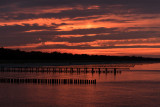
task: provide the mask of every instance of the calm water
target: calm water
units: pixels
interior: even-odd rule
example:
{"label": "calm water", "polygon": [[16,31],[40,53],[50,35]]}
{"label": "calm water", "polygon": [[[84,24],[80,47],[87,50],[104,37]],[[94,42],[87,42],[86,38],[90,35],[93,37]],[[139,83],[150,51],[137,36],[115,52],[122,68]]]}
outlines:
{"label": "calm water", "polygon": [[82,107],[80,106],[89,107],[128,107],[159,107],[160,103],[160,63],[155,64],[137,64],[133,67],[130,67],[130,70],[122,70],[122,72],[115,75],[114,73],[83,73],[83,72],[79,74],[75,73],[26,73],[22,72],[20,73],[12,72],[8,73],[2,72],[0,73],[0,77],[13,78],[44,78],[48,79],[53,78],[62,79],[66,78],[73,79],[96,79],[98,84],[83,84],[79,85],[67,84],[56,85],[34,84],[18,84],[0,83],[0,107],[65,107],[63,106],[72,107]]}

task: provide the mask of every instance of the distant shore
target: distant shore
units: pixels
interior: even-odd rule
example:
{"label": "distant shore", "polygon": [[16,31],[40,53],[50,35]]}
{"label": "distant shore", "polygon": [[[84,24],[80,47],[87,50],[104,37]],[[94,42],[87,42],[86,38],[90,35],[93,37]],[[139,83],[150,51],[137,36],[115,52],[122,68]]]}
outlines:
{"label": "distant shore", "polygon": [[57,63],[62,64],[60,63],[64,64],[62,63],[69,64],[75,64],[73,63],[77,64],[75,63],[82,64],[112,64],[127,63],[160,63],[160,61],[158,60],[150,60],[146,61],[148,60],[136,61],[132,60],[128,61],[115,61],[117,60],[113,61],[115,60],[110,61],[100,60],[0,60],[0,64],[17,63],[16,64],[22,63],[20,64],[27,63],[50,63],[57,64],[55,63],[59,64]]}
{"label": "distant shore", "polygon": [[96,55],[78,54],[65,53],[53,52],[51,53],[35,52],[36,51],[28,52],[18,50],[14,50],[10,49],[0,48],[0,64],[11,63],[51,63],[55,64],[58,63],[73,64],[77,64],[75,63],[82,64],[101,64],[106,63],[104,64],[127,63],[149,63],[160,62],[160,58],[146,58],[139,56],[114,56],[100,55]]}

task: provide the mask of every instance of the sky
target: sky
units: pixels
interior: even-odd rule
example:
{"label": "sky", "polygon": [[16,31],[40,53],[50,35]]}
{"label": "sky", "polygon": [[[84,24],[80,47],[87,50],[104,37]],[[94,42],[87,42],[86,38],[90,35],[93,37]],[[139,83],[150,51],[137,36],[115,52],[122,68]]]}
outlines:
{"label": "sky", "polygon": [[18,49],[26,51],[34,51],[51,52],[56,51],[64,53],[83,54],[105,55],[128,56],[158,57],[160,58],[160,0],[0,0],[0,47],[3,47],[13,49]]}

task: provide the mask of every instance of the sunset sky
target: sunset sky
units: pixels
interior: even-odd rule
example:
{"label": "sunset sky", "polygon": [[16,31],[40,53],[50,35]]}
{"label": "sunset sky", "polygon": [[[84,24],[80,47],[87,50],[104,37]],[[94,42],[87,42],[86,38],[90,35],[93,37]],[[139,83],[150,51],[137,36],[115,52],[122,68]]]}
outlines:
{"label": "sunset sky", "polygon": [[71,53],[76,54],[87,54],[110,55],[115,55],[126,56],[130,55],[150,57],[160,57],[160,0],[0,0],[0,46],[3,47],[13,49],[18,49],[28,51],[36,51],[51,52],[55,51]]}

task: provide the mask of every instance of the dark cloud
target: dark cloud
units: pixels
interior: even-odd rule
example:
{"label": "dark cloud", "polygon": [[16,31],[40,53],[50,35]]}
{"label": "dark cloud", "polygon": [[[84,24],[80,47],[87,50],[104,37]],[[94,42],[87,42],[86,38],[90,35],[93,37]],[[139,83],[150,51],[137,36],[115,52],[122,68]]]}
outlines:
{"label": "dark cloud", "polygon": [[6,15],[0,15],[0,18],[8,20],[14,19],[15,20],[31,19],[42,18],[71,18],[82,17],[86,17],[94,15],[102,15],[106,14],[113,13],[110,9],[93,9],[81,10],[76,9],[72,10],[65,10],[58,13],[41,13],[37,14],[33,13],[16,13],[12,14],[12,13],[8,15],[8,13],[6,18]]}
{"label": "dark cloud", "polygon": [[58,27],[64,25],[69,25],[65,23],[58,24],[52,23],[51,26],[43,25],[41,25],[41,26],[36,23],[34,24],[29,24],[25,23],[21,25],[15,25],[17,24],[13,25],[6,25],[0,26],[0,29],[1,37],[4,36],[8,36],[6,35],[10,34],[14,35],[14,33],[17,37],[19,33],[20,34],[22,35],[23,33],[24,35],[28,33],[24,31],[39,30],[45,30],[49,31],[47,32],[52,31],[50,32],[58,30]]}
{"label": "dark cloud", "polygon": [[[41,26],[37,25],[39,24],[28,25],[30,24],[18,25],[4,26],[0,26],[0,34],[1,32],[0,41],[0,45],[4,46],[17,45],[22,45],[34,43],[45,42],[45,41],[62,42],[76,43],[85,42],[91,42],[97,40],[119,40],[136,39],[151,38],[155,38],[160,37],[160,32],[158,31],[132,31],[128,32],[124,31],[118,31],[119,28],[106,28],[100,27],[102,28],[81,29],[77,29],[70,31],[57,31],[57,27],[63,25],[67,25],[64,23],[58,25],[53,23],[52,26],[49,27],[45,25]],[[57,35],[85,35],[81,37],[60,37]],[[129,29],[143,29],[146,27],[129,27],[131,28],[126,28]],[[30,30],[43,30],[39,31],[31,32],[25,32]],[[93,34],[96,36],[88,36],[88,34]],[[43,31],[44,30],[46,30],[47,31]],[[109,34],[104,34],[107,33]]]}
{"label": "dark cloud", "polygon": [[43,25],[45,26],[40,26],[37,24],[31,24],[33,25],[28,24],[24,24],[22,25],[12,25],[0,26],[0,32],[2,36],[6,34],[11,34],[18,33],[31,30],[39,30],[46,29],[50,29],[52,28],[47,26]]}
{"label": "dark cloud", "polygon": [[66,41],[72,43],[88,42],[91,42],[97,40],[121,40],[134,39],[138,39],[149,38],[160,37],[160,32],[148,31],[133,31],[131,32],[119,32],[113,33],[106,35],[100,35],[90,36],[76,37],[66,38],[62,37],[64,38],[59,37],[54,40],[57,41],[61,41],[59,42]]}
{"label": "dark cloud", "polygon": [[68,46],[64,44],[58,45],[60,44],[55,44],[57,45],[43,45],[36,48],[34,49],[106,49],[121,48],[160,48],[160,46],[146,46],[148,45],[144,46],[139,46],[141,45],[133,46],[101,46],[95,47],[87,45],[82,45],[72,46]]}
{"label": "dark cloud", "polygon": [[[158,0],[113,0],[6,0],[2,0],[0,4],[0,11],[1,13],[0,18],[3,19],[9,20],[12,19],[18,20],[36,18],[52,18],[50,17],[61,18],[67,17],[71,18],[89,16],[95,15],[114,14],[130,14],[128,13],[134,14],[132,13],[139,14],[155,14],[160,13],[160,5],[159,7],[160,1]],[[58,8],[63,7],[71,7],[74,9],[72,10],[65,10],[58,13],[50,12],[35,14],[34,11],[42,10],[46,8]],[[99,9],[87,9],[87,6],[93,6],[91,5],[96,5],[100,6]],[[23,11],[31,10],[32,8],[32,12],[30,13],[23,13]],[[84,9],[80,10],[73,7],[80,6]],[[22,12],[19,13],[19,10],[20,11]]]}
{"label": "dark cloud", "polygon": [[[87,5],[119,5],[119,4],[123,5],[136,6],[143,7],[147,6],[152,7],[159,6],[160,2],[159,0],[131,0],[133,1],[129,0],[15,0],[15,2],[19,2],[18,6],[19,5],[21,7],[33,7],[38,6],[36,7],[43,6],[64,6],[64,5],[66,6],[71,5],[69,6],[80,5],[84,6]],[[12,0],[8,0],[11,2],[7,2],[11,4],[14,2]],[[3,1],[2,3],[6,3],[5,4],[7,3]]]}
{"label": "dark cloud", "polygon": [[52,37],[48,35],[49,36],[45,35],[39,35],[37,34],[31,35],[25,31],[38,30],[56,30],[57,27],[65,24],[63,23],[61,24],[51,24],[54,26],[48,26],[44,25],[40,26],[38,24],[34,24],[30,25],[31,24],[16,25],[12,25],[0,26],[0,45],[3,46],[20,45],[29,44],[41,42],[38,40],[41,39],[41,41],[45,41],[51,39]]}
{"label": "dark cloud", "polygon": [[118,29],[116,28],[106,28],[100,27],[102,28],[97,28],[83,29],[76,29],[69,31],[60,31],[54,30],[48,31],[44,31],[30,32],[21,33],[21,35],[43,35],[41,36],[46,35],[57,35],[55,36],[60,35],[82,35],[93,34],[108,33],[112,33],[117,31],[114,31]]}
{"label": "dark cloud", "polygon": [[108,22],[121,23],[129,23],[133,21],[136,21],[134,20],[126,20],[114,19],[100,19],[102,20],[97,20],[94,22]]}
{"label": "dark cloud", "polygon": [[[70,31],[57,31],[57,27],[62,25],[66,25],[67,24],[63,23],[58,25],[56,24],[51,24],[54,25],[49,27],[45,25],[41,26],[37,25],[39,24],[28,25],[30,24],[18,25],[4,26],[0,26],[0,34],[1,32],[0,41],[0,45],[4,46],[17,45],[21,45],[35,43],[48,41],[53,40],[58,41],[63,41],[63,38],[57,38],[57,35],[75,35],[82,34],[80,35],[92,34],[107,33],[111,33],[118,28],[108,28],[110,29],[105,28],[101,28],[83,29],[77,29]],[[31,30],[48,30],[46,31],[40,31],[30,32],[26,32],[24,31],[29,31]],[[66,40],[65,37],[64,40]],[[42,40],[39,40],[40,39]]]}
{"label": "dark cloud", "polygon": [[77,20],[83,20],[96,19],[101,17],[99,16],[89,16],[87,17],[81,17],[71,19],[76,21]]}

